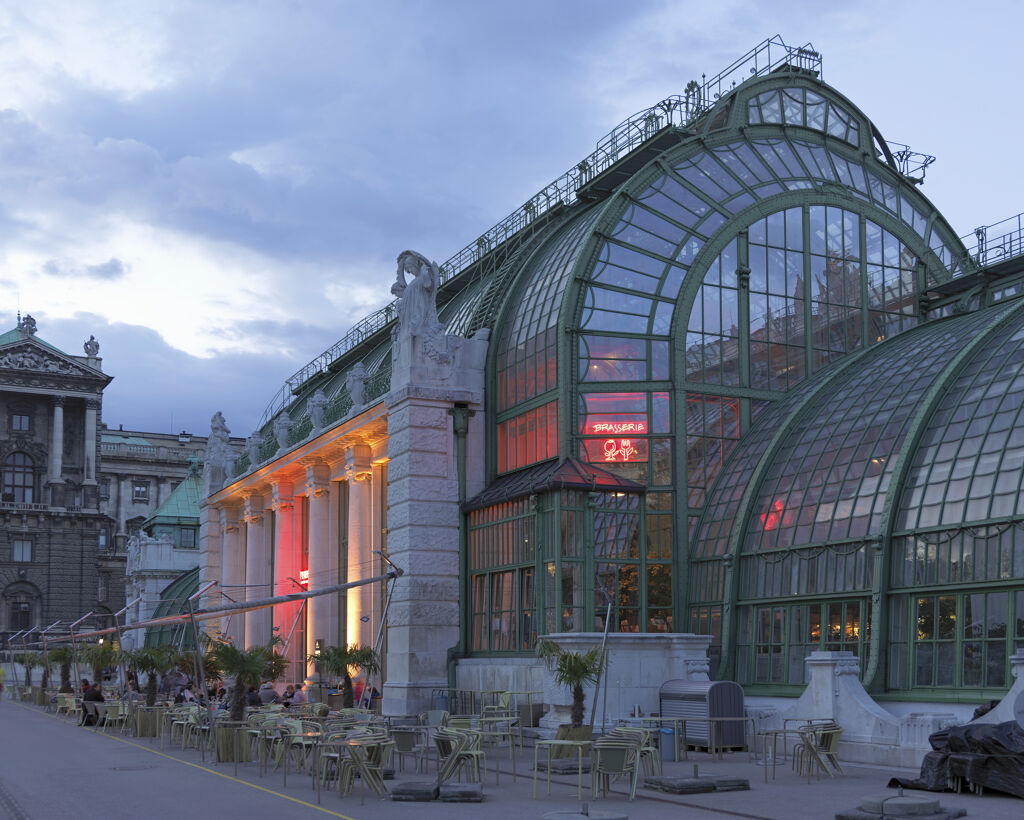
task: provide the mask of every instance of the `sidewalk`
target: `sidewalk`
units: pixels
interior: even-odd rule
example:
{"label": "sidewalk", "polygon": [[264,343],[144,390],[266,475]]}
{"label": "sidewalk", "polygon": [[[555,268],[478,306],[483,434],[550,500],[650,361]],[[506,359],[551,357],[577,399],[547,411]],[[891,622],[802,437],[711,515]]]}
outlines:
{"label": "sidewalk", "polygon": [[[500,760],[500,786],[495,786],[493,767],[484,781],[484,804],[392,803],[368,794],[361,799],[359,783],[347,799],[326,791],[318,808],[309,776],[291,772],[283,789],[281,770],[258,778],[255,764],[239,764],[237,780],[233,775],[235,764],[203,762],[198,752],[169,748],[161,751],[159,741],[99,733],[33,707],[4,699],[0,705],[0,817],[5,809],[14,820],[59,820],[67,818],[194,820],[204,817],[282,818],[328,816],[367,820],[404,817],[417,820],[516,820],[541,817],[549,811],[579,811],[575,776],[552,778],[552,796],[545,797],[543,779],[538,785],[538,799],[531,799],[533,749],[528,745],[517,763],[518,781],[513,785],[507,750],[489,757],[489,766]],[[584,798],[594,810],[621,812],[633,820],[685,817],[693,820],[832,818],[836,812],[857,806],[863,796],[886,793],[885,783],[896,771],[844,764],[846,777],[805,782],[780,762],[776,779],[765,783],[760,762],[750,762],[746,753],[728,753],[723,761],[712,761],[709,755],[691,753],[689,761],[666,764],[666,774],[691,775],[696,762],[701,774],[749,778],[751,791],[674,796],[639,787],[636,800],[630,803],[618,784],[618,793],[593,801],[587,796],[588,777],[584,775]],[[936,794],[944,808],[964,807],[970,816],[989,820],[1018,820],[1024,810],[1024,802],[1012,797]],[[407,770],[396,774],[397,780],[425,779]]]}

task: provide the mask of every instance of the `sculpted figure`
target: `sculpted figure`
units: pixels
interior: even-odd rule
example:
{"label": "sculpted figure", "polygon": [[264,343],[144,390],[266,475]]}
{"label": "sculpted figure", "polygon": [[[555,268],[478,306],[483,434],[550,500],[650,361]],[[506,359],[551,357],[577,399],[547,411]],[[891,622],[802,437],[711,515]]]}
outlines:
{"label": "sculpted figure", "polygon": [[37,325],[35,320],[30,314],[26,314],[19,326],[19,328],[24,335],[34,335],[37,331]]}
{"label": "sculpted figure", "polygon": [[[400,299],[397,306],[398,318],[398,330],[400,334],[420,335],[432,332],[439,323],[436,304],[437,291],[440,284],[440,271],[438,265],[415,251],[406,250],[397,257],[396,281],[390,291]],[[407,274],[412,277],[410,281],[405,278]]]}
{"label": "sculpted figure", "polygon": [[100,346],[99,344],[95,339],[94,335],[90,335],[89,340],[84,342],[83,347],[86,354],[89,358],[97,358]]}
{"label": "sculpted figure", "polygon": [[258,432],[255,432],[246,438],[245,448],[250,460],[250,467],[255,468],[259,463],[259,451],[261,440]]}
{"label": "sculpted figure", "polygon": [[211,429],[204,456],[203,477],[204,488],[208,490],[214,487],[219,488],[224,480],[227,468],[234,456],[229,443],[230,431],[221,412],[217,411],[211,418]]}
{"label": "sculpted figure", "polygon": [[308,404],[308,410],[313,427],[316,431],[322,429],[323,423],[324,411],[327,403],[327,399],[322,389],[318,388],[310,398]]}
{"label": "sculpted figure", "polygon": [[358,362],[349,372],[346,377],[346,388],[353,403],[353,407],[359,407],[363,405],[364,401],[364,397],[365,383],[367,374],[365,366],[362,362]]}
{"label": "sculpted figure", "polygon": [[290,417],[287,411],[282,411],[279,416],[275,419],[273,426],[274,435],[278,443],[280,449],[286,449],[288,446],[288,438],[292,424]]}

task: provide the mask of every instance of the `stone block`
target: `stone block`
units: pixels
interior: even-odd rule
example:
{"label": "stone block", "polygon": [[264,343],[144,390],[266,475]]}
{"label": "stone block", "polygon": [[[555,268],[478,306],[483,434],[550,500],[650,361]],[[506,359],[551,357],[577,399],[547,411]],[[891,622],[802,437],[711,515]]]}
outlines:
{"label": "stone block", "polygon": [[448,783],[440,786],[439,793],[440,802],[475,803],[483,802],[484,797],[482,785],[478,783]]}
{"label": "stone block", "polygon": [[689,777],[654,776],[645,778],[644,783],[646,787],[674,794],[684,794],[705,793],[715,791],[715,784],[711,778]]}
{"label": "stone block", "polygon": [[428,802],[437,799],[439,790],[436,783],[432,781],[402,781],[394,784],[390,787],[391,800],[397,802]]}

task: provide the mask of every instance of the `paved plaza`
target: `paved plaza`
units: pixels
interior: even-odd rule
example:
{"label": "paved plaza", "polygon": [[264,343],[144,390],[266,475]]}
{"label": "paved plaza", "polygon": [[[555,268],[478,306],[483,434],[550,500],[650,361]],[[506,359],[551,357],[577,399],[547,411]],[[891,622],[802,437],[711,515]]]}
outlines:
{"label": "paved plaza", "polygon": [[[283,818],[329,816],[368,820],[405,817],[426,820],[541,818],[546,812],[579,810],[575,776],[553,778],[551,797],[544,796],[543,782],[536,800],[532,799],[532,747],[528,744],[518,761],[519,780],[513,783],[506,749],[488,760],[501,759],[500,785],[495,786],[493,767],[487,773],[484,804],[395,803],[360,794],[359,784],[346,799],[326,791],[318,807],[309,776],[291,773],[285,788],[281,770],[259,776],[255,764],[240,764],[236,778],[233,763],[215,764],[195,751],[161,747],[160,741],[97,732],[32,706],[4,699],[0,704],[0,814],[15,820],[56,820],[78,818],[177,820],[205,817]],[[639,787],[636,801],[630,802],[619,784],[617,793],[590,803],[592,810],[614,811],[635,820],[672,817],[762,820],[788,820],[792,818],[832,818],[837,811],[856,807],[863,796],[882,793],[889,777],[900,772],[846,764],[846,777],[808,782],[795,776],[788,765],[779,764],[776,779],[765,784],[761,764],[744,753],[726,754],[723,761],[712,761],[709,755],[691,753],[687,762],[666,763],[666,774],[691,774],[695,763],[703,774],[749,778],[751,790],[674,797]],[[970,817],[998,820],[1020,818],[1024,803],[1014,798],[995,795],[938,794],[944,808],[964,807]],[[399,772],[398,780],[417,776]]]}

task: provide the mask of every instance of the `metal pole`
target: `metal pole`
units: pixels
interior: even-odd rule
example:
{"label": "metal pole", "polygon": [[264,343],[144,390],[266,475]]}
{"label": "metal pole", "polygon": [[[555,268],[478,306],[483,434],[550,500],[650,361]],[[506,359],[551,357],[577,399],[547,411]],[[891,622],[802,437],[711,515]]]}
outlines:
{"label": "metal pole", "polygon": [[126,692],[128,684],[127,677],[127,672],[124,662],[124,652],[122,642],[122,636],[118,620],[119,616],[126,613],[128,609],[137,604],[142,600],[140,595],[136,599],[114,614],[114,623],[117,636],[119,657],[119,669],[121,678],[122,692]]}
{"label": "metal pole", "polygon": [[17,674],[13,657],[13,640],[20,636],[25,630],[20,630],[13,635],[7,638],[8,658],[8,664],[10,669],[11,681],[11,686],[17,686]]}
{"label": "metal pole", "polygon": [[[28,654],[26,639],[28,635],[40,629],[38,625],[33,627],[24,633],[21,638],[23,645],[23,662],[24,660],[24,656]],[[27,687],[31,688],[31,669],[26,665],[25,667],[27,683]]]}
{"label": "metal pole", "polygon": [[[207,726],[209,733],[208,737],[212,740],[213,734],[213,707],[206,684],[205,673],[203,666],[202,653],[200,646],[198,628],[194,615],[193,600],[203,595],[218,582],[212,581],[187,599],[190,619],[192,627],[195,646],[195,661],[202,690],[206,702]],[[205,743],[200,736],[201,759],[205,762]]]}
{"label": "metal pole", "polygon": [[74,667],[75,667],[75,684],[73,684],[73,688],[79,684],[81,680],[78,659],[77,645],[75,639],[74,628],[93,614],[93,611],[90,612],[80,618],[69,626],[69,630],[72,643]]}
{"label": "metal pole", "polygon": [[46,642],[46,634],[60,623],[60,619],[41,631],[40,635],[42,640],[43,646],[44,663],[47,681],[50,681],[51,677],[51,673],[48,656],[48,650]]}

